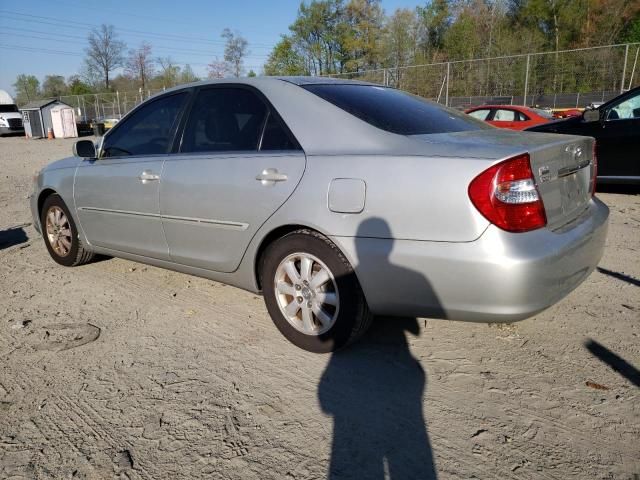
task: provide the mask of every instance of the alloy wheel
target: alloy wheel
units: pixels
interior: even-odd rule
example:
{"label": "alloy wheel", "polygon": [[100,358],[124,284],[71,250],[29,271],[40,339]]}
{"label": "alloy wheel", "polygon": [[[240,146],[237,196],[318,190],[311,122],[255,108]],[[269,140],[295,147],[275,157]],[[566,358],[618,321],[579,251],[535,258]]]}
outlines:
{"label": "alloy wheel", "polygon": [[282,314],[295,329],[307,335],[318,336],[328,331],[334,324],[339,312],[339,294],[335,278],[332,273],[324,263],[316,257],[307,253],[295,253],[288,256],[281,261],[276,271],[274,282],[275,295]]}

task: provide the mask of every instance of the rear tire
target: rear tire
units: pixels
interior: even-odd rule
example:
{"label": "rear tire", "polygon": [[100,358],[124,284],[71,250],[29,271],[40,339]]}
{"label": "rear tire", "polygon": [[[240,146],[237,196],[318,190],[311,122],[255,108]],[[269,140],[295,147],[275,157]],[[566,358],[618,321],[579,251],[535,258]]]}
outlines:
{"label": "rear tire", "polygon": [[316,232],[304,229],[293,232],[277,240],[268,247],[262,259],[261,278],[266,306],[273,321],[282,334],[295,345],[310,352],[321,353],[333,352],[350,344],[363,335],[370,325],[372,320],[365,298],[352,266],[333,242]]}
{"label": "rear tire", "polygon": [[45,199],[41,212],[41,225],[42,233],[47,250],[54,261],[61,265],[70,267],[77,266],[90,262],[94,258],[94,253],[85,248],[80,239],[77,228],[69,210],[60,196],[55,193]]}

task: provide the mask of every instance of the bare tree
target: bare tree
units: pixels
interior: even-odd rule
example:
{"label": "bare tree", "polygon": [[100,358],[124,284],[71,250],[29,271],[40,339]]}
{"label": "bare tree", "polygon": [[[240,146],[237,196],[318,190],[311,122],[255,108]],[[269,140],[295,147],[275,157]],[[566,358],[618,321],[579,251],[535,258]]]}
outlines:
{"label": "bare tree", "polygon": [[158,57],[156,61],[160,67],[161,71],[160,77],[162,81],[164,86],[172,87],[178,84],[179,77],[180,73],[180,67],[176,65],[171,57],[167,56],[168,57]]}
{"label": "bare tree", "polygon": [[151,56],[152,52],[149,43],[143,42],[138,49],[134,49],[130,50],[126,65],[126,73],[140,82],[140,86],[144,92],[147,86],[148,80],[154,73],[154,62]]}
{"label": "bare tree", "polygon": [[123,65],[123,52],[126,46],[124,42],[118,40],[113,26],[102,24],[99,28],[92,30],[89,34],[88,38],[89,46],[85,51],[86,53],[85,64],[87,72],[100,72],[106,89],[109,89],[110,74],[116,69]]}
{"label": "bare tree", "polygon": [[221,35],[226,41],[224,56],[224,60],[230,64],[232,72],[235,77],[239,77],[243,70],[243,59],[248,53],[248,41],[237,32],[233,33],[229,28],[225,28]]}
{"label": "bare tree", "polygon": [[230,72],[230,64],[224,61],[220,61],[216,56],[213,61],[207,66],[208,73],[208,77],[214,79],[219,79],[227,77]]}

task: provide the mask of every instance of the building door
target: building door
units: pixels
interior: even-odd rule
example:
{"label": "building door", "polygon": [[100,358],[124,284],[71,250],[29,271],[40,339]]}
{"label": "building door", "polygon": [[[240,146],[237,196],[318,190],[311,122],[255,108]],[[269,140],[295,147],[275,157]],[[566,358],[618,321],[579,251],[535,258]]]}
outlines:
{"label": "building door", "polygon": [[43,127],[40,116],[40,112],[37,110],[29,110],[28,112],[29,118],[29,122],[31,126],[32,137],[44,137],[43,131]]}

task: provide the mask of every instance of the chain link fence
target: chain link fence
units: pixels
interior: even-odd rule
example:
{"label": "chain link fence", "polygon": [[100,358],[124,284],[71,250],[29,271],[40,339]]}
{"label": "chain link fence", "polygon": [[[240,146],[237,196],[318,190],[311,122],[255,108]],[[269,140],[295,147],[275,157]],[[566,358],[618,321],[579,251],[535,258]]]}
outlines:
{"label": "chain link fence", "polygon": [[143,101],[162,90],[146,90],[148,91],[128,92],[120,92],[78,95],[70,95],[58,97],[60,101],[65,103],[74,108],[78,122],[89,122],[102,119],[119,119]]}
{"label": "chain link fence", "polygon": [[[453,107],[462,109],[487,103],[500,104],[533,105],[545,108],[582,108],[593,103],[604,102],[631,88],[640,85],[640,43],[624,44],[554,52],[533,53],[508,56],[379,69],[328,75],[332,77],[362,80],[395,87]],[[59,100],[75,108],[78,121],[89,122],[97,119],[120,118],[140,103],[161,90],[61,96]]]}
{"label": "chain link fence", "polygon": [[450,106],[462,108],[489,103],[531,105],[548,108],[581,108],[595,102],[604,102],[629,89],[640,84],[639,64],[640,43],[625,44],[579,49],[447,62],[371,70],[331,75],[331,77],[363,80],[396,87]]}

